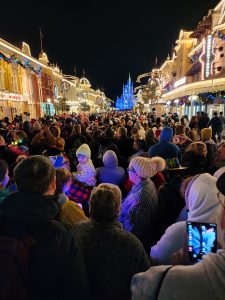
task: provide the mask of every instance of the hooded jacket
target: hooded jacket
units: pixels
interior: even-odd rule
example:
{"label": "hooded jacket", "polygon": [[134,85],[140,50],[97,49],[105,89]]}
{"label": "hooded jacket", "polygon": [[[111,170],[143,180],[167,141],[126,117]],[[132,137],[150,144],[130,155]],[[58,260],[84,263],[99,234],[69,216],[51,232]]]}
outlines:
{"label": "hooded jacket", "polygon": [[101,167],[97,169],[97,177],[98,183],[109,183],[114,184],[120,186],[125,182],[126,177],[125,172],[123,168],[118,166],[118,160],[115,152],[111,150],[109,150],[104,153],[103,158],[104,167]]}
{"label": "hooded jacket", "polygon": [[160,135],[160,141],[158,144],[154,145],[149,148],[148,152],[151,157],[158,156],[159,156],[165,159],[169,158],[173,158],[177,157],[181,163],[181,152],[180,148],[176,145],[170,142],[173,134],[172,128],[164,127]]}
{"label": "hooded jacket", "polygon": [[132,300],[168,300],[172,299],[193,300],[197,300],[201,299],[208,300],[223,300],[225,293],[225,283],[224,279],[225,275],[225,249],[216,254],[211,253],[203,257],[203,261],[192,266],[177,266],[173,267],[169,266],[163,266],[153,267],[144,273],[136,274],[133,278],[131,284],[132,296]]}
{"label": "hooded jacket", "polygon": [[[216,186],[216,181],[217,179],[209,174],[206,173],[201,175],[194,179],[190,182],[186,191],[185,198],[186,204],[189,211],[188,216],[188,221],[194,222],[198,222],[215,223],[219,225],[222,211],[222,207],[219,201],[217,196],[218,190]],[[178,222],[168,227],[166,231],[156,245],[151,248],[151,252],[150,254],[153,260],[158,264],[171,264],[171,255],[176,252],[179,251],[183,244],[183,241],[186,230],[186,221],[181,221],[183,222]],[[221,245],[223,243],[222,234],[217,225],[218,231],[218,239]]]}
{"label": "hooded jacket", "polygon": [[[27,237],[31,237],[34,241],[34,245],[29,249],[29,275],[31,295],[31,299],[39,300],[76,299],[88,299],[88,294],[89,288],[86,275],[86,271],[82,256],[73,236],[72,233],[55,220],[58,213],[57,197],[51,196],[47,196],[31,194],[19,192],[15,192],[7,197],[0,206],[1,216],[1,234],[20,239]],[[74,297],[74,290],[76,292]]]}

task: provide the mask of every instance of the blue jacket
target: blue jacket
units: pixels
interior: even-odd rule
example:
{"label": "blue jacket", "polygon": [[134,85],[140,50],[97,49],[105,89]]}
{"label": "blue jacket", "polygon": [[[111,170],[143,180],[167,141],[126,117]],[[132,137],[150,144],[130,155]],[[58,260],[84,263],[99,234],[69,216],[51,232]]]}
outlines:
{"label": "blue jacket", "polygon": [[163,140],[158,143],[159,144],[154,145],[149,148],[148,152],[151,157],[158,156],[159,156],[165,159],[169,158],[173,158],[177,157],[181,163],[181,152],[180,148],[176,145],[168,141],[164,140]]}

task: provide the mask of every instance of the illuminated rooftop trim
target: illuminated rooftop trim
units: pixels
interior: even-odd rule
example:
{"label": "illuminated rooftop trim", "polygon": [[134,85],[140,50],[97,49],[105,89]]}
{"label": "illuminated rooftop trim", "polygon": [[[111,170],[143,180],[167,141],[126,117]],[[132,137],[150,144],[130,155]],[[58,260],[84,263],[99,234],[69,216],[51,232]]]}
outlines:
{"label": "illuminated rooftop trim", "polygon": [[188,95],[196,94],[204,92],[211,92],[219,90],[225,90],[225,77],[221,78],[219,78],[206,80],[184,85],[162,95],[162,98],[166,100],[170,100]]}

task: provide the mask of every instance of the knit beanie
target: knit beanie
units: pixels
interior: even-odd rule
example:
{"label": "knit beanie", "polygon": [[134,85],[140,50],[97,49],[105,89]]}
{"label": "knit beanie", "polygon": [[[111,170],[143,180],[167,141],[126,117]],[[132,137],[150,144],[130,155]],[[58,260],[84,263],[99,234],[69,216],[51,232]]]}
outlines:
{"label": "knit beanie", "polygon": [[201,137],[202,141],[206,141],[212,138],[212,129],[210,128],[203,128],[201,131]]}
{"label": "knit beanie", "polygon": [[35,121],[35,123],[33,125],[33,129],[34,131],[38,131],[41,130],[41,123],[40,125],[39,121]]}
{"label": "knit beanie", "polygon": [[105,152],[103,156],[103,160],[104,166],[110,168],[114,168],[118,166],[118,160],[115,152],[111,150],[109,150]]}
{"label": "knit beanie", "polygon": [[171,139],[173,135],[173,130],[171,128],[167,127],[166,127],[164,128],[163,128],[160,134],[160,141],[164,140],[169,142]]}
{"label": "knit beanie", "polygon": [[225,173],[223,173],[218,179],[216,183],[216,185],[220,193],[221,192],[225,197]]}
{"label": "knit beanie", "polygon": [[91,157],[91,152],[90,148],[87,144],[82,144],[78,149],[77,148],[76,155],[80,155],[79,154],[83,155],[88,158],[90,159]]}
{"label": "knit beanie", "polygon": [[[161,168],[162,167],[163,169],[163,158],[162,161],[158,157],[153,159],[152,157],[152,159],[144,157],[135,157],[130,161],[129,168],[134,170],[137,175],[142,178],[150,178],[156,175]],[[165,160],[164,162],[164,169],[165,167]]]}

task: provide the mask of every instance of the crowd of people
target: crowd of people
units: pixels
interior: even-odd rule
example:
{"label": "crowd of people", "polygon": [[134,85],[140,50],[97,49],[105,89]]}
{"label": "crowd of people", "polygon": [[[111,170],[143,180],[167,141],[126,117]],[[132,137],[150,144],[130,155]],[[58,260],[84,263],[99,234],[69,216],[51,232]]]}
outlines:
{"label": "crowd of people", "polygon": [[[21,116],[17,116],[11,121],[6,117],[0,121],[0,299],[49,299],[94,299],[98,300],[123,299],[143,300],[152,299],[223,299],[225,294],[225,183],[225,119],[222,112],[215,112],[211,119],[203,112],[199,112],[189,120],[187,116],[180,116],[171,113],[158,116],[154,108],[152,113],[116,112],[46,116],[37,120],[32,119],[24,121]],[[201,262],[195,263],[188,257],[186,230],[187,222],[217,224],[218,252],[205,255]]]}

